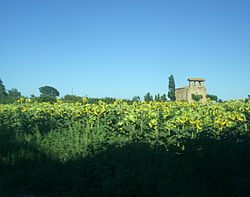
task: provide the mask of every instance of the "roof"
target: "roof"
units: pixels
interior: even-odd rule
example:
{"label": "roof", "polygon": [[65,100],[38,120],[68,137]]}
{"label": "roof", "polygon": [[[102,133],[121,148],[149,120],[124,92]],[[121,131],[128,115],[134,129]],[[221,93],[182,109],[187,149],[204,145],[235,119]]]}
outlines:
{"label": "roof", "polygon": [[206,80],[203,78],[188,78],[188,81],[202,81],[202,82]]}
{"label": "roof", "polygon": [[189,88],[189,86],[185,86],[185,87],[176,88],[175,90],[185,89]]}

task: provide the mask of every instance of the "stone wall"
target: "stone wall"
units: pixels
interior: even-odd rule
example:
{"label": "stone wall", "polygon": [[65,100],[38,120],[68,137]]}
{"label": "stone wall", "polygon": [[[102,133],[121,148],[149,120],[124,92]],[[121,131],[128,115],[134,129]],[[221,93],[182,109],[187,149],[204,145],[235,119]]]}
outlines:
{"label": "stone wall", "polygon": [[202,97],[203,98],[199,101],[202,103],[206,103],[207,99],[206,100],[207,91],[205,87],[204,81],[189,81],[189,86],[181,88],[177,88],[175,92],[176,96],[176,100],[186,101],[190,103],[193,102],[192,95],[193,94],[197,95],[201,95]]}
{"label": "stone wall", "polygon": [[208,100],[206,98],[207,92],[205,87],[189,87],[188,90],[188,96],[187,100],[189,103],[193,101],[192,96],[192,94],[199,95],[203,96],[201,97],[203,98],[199,101],[203,103],[204,103]]}
{"label": "stone wall", "polygon": [[176,100],[187,101],[188,99],[188,87],[183,87],[185,88],[180,88],[176,89],[175,93],[176,99]]}

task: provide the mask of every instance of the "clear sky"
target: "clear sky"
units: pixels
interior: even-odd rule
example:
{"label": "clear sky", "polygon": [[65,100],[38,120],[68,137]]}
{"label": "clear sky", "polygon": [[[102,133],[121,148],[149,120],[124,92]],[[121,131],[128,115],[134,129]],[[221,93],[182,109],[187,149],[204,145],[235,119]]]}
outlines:
{"label": "clear sky", "polygon": [[202,77],[206,79],[206,85],[208,93],[217,95],[223,99],[245,98],[250,92],[250,0],[243,0],[0,0],[0,77],[7,89],[16,88],[26,96],[33,94],[39,96],[39,87],[47,85],[57,88],[62,96],[71,93],[73,87],[73,93],[81,96],[102,97],[131,98],[136,95],[142,97],[148,92],[154,94],[158,93],[162,94],[168,92],[168,77],[173,73],[177,87],[186,86],[188,77]]}

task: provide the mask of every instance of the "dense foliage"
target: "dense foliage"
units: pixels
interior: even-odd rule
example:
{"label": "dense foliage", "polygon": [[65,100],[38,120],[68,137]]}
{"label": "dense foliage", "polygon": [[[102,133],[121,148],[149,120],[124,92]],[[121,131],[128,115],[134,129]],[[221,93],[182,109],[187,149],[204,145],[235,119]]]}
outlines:
{"label": "dense foliage", "polygon": [[218,101],[218,96],[212,94],[208,94],[207,93],[206,98],[208,98],[214,101]]}
{"label": "dense foliage", "polygon": [[55,88],[50,86],[43,86],[39,88],[40,94],[41,92],[41,97],[50,97],[54,98],[53,97],[55,98],[60,95],[59,91]]}
{"label": "dense foliage", "polygon": [[15,88],[10,89],[12,90],[6,90],[5,86],[4,85],[2,80],[0,78],[0,104],[14,103],[14,102],[20,98],[21,98],[21,92],[20,92]]}
{"label": "dense foliage", "polygon": [[202,95],[192,94],[191,97],[192,95],[192,100],[199,102],[202,98]]}
{"label": "dense foliage", "polygon": [[117,100],[110,104],[100,101],[96,104],[90,104],[84,97],[80,102],[66,103],[59,100],[54,104],[33,102],[29,99],[20,99],[17,104],[0,105],[0,172],[2,176],[0,180],[0,194],[23,193],[69,196],[165,196],[225,196],[243,196],[248,193],[250,180],[249,161],[249,141],[250,101],[233,100],[222,103],[207,102],[207,104],[179,102],[145,102],[137,101],[131,104],[121,100]]}

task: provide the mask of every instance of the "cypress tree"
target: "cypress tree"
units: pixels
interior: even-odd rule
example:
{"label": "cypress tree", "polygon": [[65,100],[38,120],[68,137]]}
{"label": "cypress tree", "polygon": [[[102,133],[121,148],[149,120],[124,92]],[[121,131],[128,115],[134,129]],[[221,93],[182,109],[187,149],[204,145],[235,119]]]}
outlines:
{"label": "cypress tree", "polygon": [[172,74],[169,78],[169,83],[168,87],[169,89],[168,93],[168,97],[171,101],[175,101],[176,100],[175,93],[175,84],[174,77]]}

